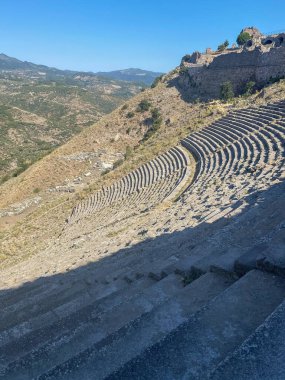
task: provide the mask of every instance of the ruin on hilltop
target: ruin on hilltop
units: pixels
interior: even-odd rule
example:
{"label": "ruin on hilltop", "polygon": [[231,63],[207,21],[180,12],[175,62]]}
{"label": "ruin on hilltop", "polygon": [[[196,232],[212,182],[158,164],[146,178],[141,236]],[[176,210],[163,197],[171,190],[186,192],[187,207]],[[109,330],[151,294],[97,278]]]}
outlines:
{"label": "ruin on hilltop", "polygon": [[228,81],[232,83],[233,89],[236,95],[242,93],[247,83],[251,81],[254,82],[257,88],[261,88],[268,83],[281,78],[285,77],[285,33],[269,35],[263,35],[257,28],[252,27],[245,28],[240,32],[250,36],[250,37],[245,43],[238,46],[234,45],[223,50],[212,51],[211,49],[207,48],[205,53],[195,52],[184,56],[181,61],[180,70],[179,85],[183,88],[187,88],[187,93],[190,98],[217,98],[220,94],[220,88],[222,84]]}

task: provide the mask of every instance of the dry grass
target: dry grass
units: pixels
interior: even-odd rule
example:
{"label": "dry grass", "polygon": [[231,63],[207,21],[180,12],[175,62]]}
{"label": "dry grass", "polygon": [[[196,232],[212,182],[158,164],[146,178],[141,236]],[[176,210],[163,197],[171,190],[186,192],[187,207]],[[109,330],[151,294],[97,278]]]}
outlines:
{"label": "dry grass", "polygon": [[[43,200],[41,206],[35,209],[10,228],[0,233],[0,260],[2,267],[12,264],[30,256],[45,248],[48,244],[53,244],[61,233],[65,224],[65,220],[76,203],[103,186],[107,186],[138,166],[176,145],[179,141],[190,133],[206,126],[227,113],[229,109],[243,108],[253,104],[259,105],[278,100],[285,97],[285,81],[281,81],[248,98],[236,98],[233,102],[225,104],[218,101],[209,103],[191,104],[184,102],[176,88],[160,83],[156,88],[147,90],[128,101],[126,109],[119,108],[104,118],[95,125],[84,131],[53,153],[31,167],[18,178],[12,180],[0,187],[1,207],[24,199],[32,194],[33,189],[40,186],[43,190],[51,186],[61,184],[66,177],[76,177],[89,168],[86,162],[81,163],[67,162],[61,159],[62,156],[72,154],[76,152],[87,152],[105,149],[112,153],[125,152],[127,146],[133,147],[133,152],[123,164],[107,174],[102,176],[98,173],[90,184],[86,184],[84,190],[76,194],[62,195],[55,193],[46,195],[42,190]],[[149,116],[149,112],[136,112],[137,105],[143,99],[147,99],[151,104],[151,108],[158,108],[163,117],[163,122],[160,128],[149,140],[139,143],[147,129],[145,121]],[[126,116],[129,111],[133,111],[135,115],[130,119]],[[117,133],[121,137],[116,141],[112,140]],[[166,203],[160,207],[169,207]]]}

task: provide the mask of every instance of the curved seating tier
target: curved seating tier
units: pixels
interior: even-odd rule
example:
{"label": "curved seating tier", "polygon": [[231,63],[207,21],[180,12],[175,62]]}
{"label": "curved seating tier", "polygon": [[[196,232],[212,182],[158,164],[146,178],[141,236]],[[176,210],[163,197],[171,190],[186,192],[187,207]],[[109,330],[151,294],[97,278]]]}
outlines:
{"label": "curved seating tier", "polygon": [[103,188],[92,195],[87,199],[79,203],[73,210],[69,221],[71,222],[79,219],[84,216],[96,213],[101,225],[112,222],[130,214],[149,208],[169,197],[181,189],[184,181],[189,175],[189,156],[181,147],[174,147],[168,151],[134,170],[110,186]]}
{"label": "curved seating tier", "polygon": [[[109,224],[146,209],[181,192],[186,184],[189,171],[189,158],[186,151],[180,148],[174,148],[130,173],[112,185],[97,192],[74,208],[71,221],[92,213],[96,216],[91,220],[83,220],[87,228],[74,224],[64,237],[41,255],[34,257],[3,274],[7,282],[12,277],[13,288],[0,292],[1,313],[0,318],[0,377],[11,380],[36,378],[41,379],[137,379],[142,377],[146,379],[187,378],[220,380],[229,378],[235,370],[234,364],[246,365],[247,378],[255,378],[250,374],[257,369],[270,369],[271,378],[275,379],[281,368],[284,374],[283,346],[285,281],[283,264],[280,253],[284,245],[284,217],[285,181],[271,181],[284,169],[285,129],[285,101],[264,107],[252,108],[232,113],[202,130],[185,138],[181,143],[196,157],[197,163],[194,179],[179,201],[167,208],[143,218],[122,221],[119,228]],[[243,182],[259,183],[266,179],[265,190],[258,196],[236,197],[243,188]],[[41,274],[48,269],[50,274],[39,276],[36,281],[29,281],[24,272],[32,266]],[[273,367],[259,359],[261,355],[253,355],[256,351],[273,361]],[[224,191],[228,184],[233,184],[236,177],[239,184]],[[205,187],[216,179],[224,184]],[[105,231],[96,231],[97,225],[106,226]],[[145,228],[149,229],[142,240],[136,236],[144,234]],[[25,285],[17,287],[16,277]],[[275,367],[274,356],[280,359]]]}
{"label": "curved seating tier", "polygon": [[278,176],[284,170],[285,112],[285,101],[280,102],[257,108],[249,108],[231,112],[226,116],[201,130],[190,135],[186,138],[182,140],[181,144],[193,154],[196,159],[197,164],[194,183],[185,192],[193,191],[199,188],[204,190],[212,179],[224,179],[243,170],[254,173],[257,178],[267,175]]}
{"label": "curved seating tier", "polygon": [[[202,191],[208,186],[210,181],[227,178],[235,174],[246,172],[251,172],[258,178],[268,175],[278,176],[283,169],[284,163],[285,119],[285,101],[280,102],[257,108],[252,107],[232,112],[198,132],[193,133],[181,141],[181,145],[189,151],[196,159],[196,170],[193,181],[183,193]],[[189,175],[189,158],[181,148],[175,147],[153,160],[139,167],[108,187],[103,188],[92,195],[88,199],[81,202],[74,208],[69,221],[74,221],[96,212],[102,226],[141,211],[148,209],[162,201],[172,194],[179,185],[180,191],[184,181]]]}

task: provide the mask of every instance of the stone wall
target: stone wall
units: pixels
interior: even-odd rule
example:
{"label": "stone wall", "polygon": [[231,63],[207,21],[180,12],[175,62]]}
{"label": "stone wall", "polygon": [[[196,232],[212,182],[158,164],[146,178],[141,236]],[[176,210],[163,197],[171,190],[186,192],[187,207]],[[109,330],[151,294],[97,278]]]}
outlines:
{"label": "stone wall", "polygon": [[255,46],[250,49],[248,48],[238,49],[235,51],[229,51],[219,55],[213,56],[210,63],[201,65],[198,60],[197,64],[190,63],[186,63],[183,72],[180,76],[179,83],[186,90],[190,98],[216,98],[220,96],[220,85],[227,81],[232,82],[235,93],[238,94],[242,92],[247,82],[254,81],[258,87],[262,87],[272,79],[276,78],[285,77],[285,42],[276,46]]}

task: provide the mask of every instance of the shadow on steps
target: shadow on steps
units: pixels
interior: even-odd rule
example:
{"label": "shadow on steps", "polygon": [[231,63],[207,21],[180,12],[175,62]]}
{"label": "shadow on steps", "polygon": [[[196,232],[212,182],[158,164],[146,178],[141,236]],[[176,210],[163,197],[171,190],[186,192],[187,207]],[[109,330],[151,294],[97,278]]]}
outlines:
{"label": "shadow on steps", "polygon": [[[237,247],[241,252],[241,256],[258,243],[265,240],[268,247],[272,241],[276,245],[284,247],[285,217],[285,200],[284,183],[280,183],[265,191],[245,196],[243,200],[246,205],[238,215],[218,218],[212,223],[203,223],[193,228],[189,228],[160,236],[120,250],[115,254],[111,256],[75,269],[68,272],[47,277],[43,277],[14,289],[5,289],[0,291],[1,314],[0,319],[0,344],[7,349],[10,344],[11,355],[13,355],[13,345],[21,345],[21,338],[24,343],[25,336],[37,330],[38,341],[34,341],[35,347],[40,343],[40,339],[47,339],[40,334],[44,327],[50,326],[62,319],[72,316],[73,320],[88,320],[90,313],[97,313],[106,312],[116,305],[125,301],[146,288],[152,286],[163,277],[175,272],[177,268],[181,268],[181,263],[185,265],[185,274],[191,273],[191,268],[201,268],[201,274],[215,268],[221,269],[225,256],[230,257],[226,262],[225,272],[233,270],[237,259]],[[253,259],[252,264],[247,270],[253,269],[257,265]],[[158,277],[149,276],[150,273],[156,273]],[[231,250],[236,253],[231,257]],[[48,339],[52,339],[52,331]],[[262,269],[269,270],[270,266]]]}

